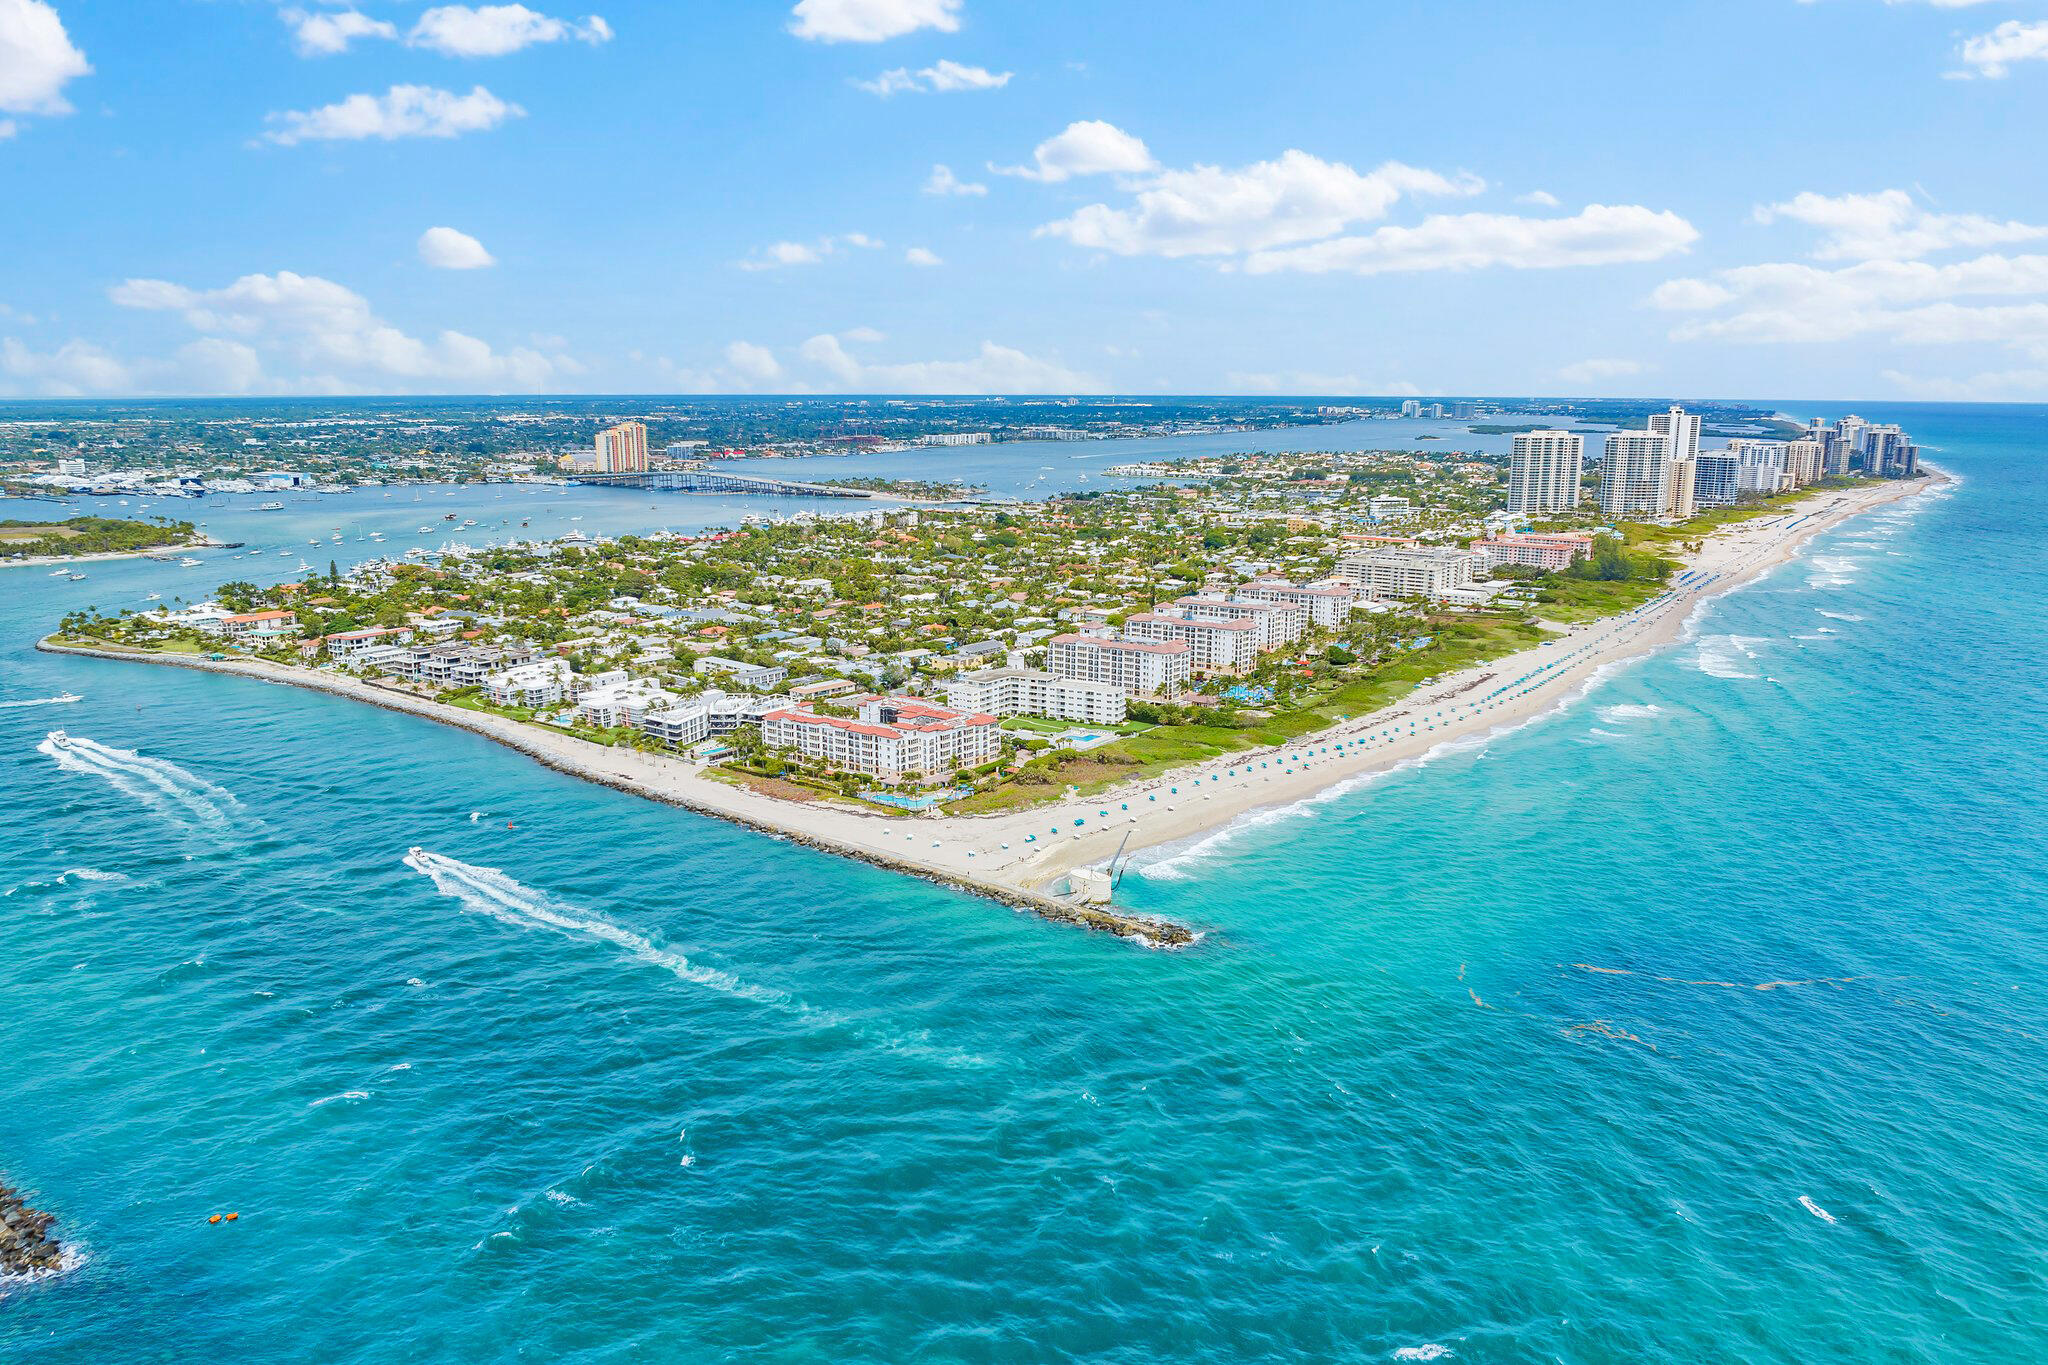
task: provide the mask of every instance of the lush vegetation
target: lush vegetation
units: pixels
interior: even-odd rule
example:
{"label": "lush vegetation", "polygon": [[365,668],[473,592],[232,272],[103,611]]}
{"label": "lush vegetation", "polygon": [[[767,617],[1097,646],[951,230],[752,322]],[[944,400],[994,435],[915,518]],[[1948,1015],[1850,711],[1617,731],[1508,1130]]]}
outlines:
{"label": "lush vegetation", "polygon": [[189,543],[196,533],[191,522],[159,518],[147,521],[82,515],[62,522],[0,521],[0,559],[73,557],[137,551]]}

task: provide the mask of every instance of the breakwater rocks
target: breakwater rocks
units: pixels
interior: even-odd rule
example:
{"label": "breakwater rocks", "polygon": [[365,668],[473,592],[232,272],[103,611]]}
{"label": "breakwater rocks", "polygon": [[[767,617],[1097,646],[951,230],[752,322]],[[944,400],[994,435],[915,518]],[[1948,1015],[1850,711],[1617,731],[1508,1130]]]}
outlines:
{"label": "breakwater rocks", "polygon": [[55,1221],[53,1215],[30,1208],[14,1189],[0,1182],[0,1276],[28,1277],[52,1274],[63,1267],[63,1247],[49,1232]]}

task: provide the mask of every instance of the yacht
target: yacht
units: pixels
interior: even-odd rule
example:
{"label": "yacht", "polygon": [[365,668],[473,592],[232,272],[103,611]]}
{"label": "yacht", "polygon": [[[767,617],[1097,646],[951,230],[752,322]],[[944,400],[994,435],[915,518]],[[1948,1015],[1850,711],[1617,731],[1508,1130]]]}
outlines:
{"label": "yacht", "polygon": [[302,557],[296,567],[296,572],[312,572],[312,566],[307,563]]}
{"label": "yacht", "polygon": [[84,581],[87,577],[84,573],[70,572],[67,576],[70,581]]}
{"label": "yacht", "polygon": [[179,566],[188,568],[201,566],[202,561],[190,556],[184,556],[178,562]]}
{"label": "yacht", "polygon": [[265,511],[269,511],[284,510],[285,505],[283,502],[274,500],[265,502],[259,505],[256,510]]}
{"label": "yacht", "polygon": [[66,568],[59,568],[51,572],[50,576],[61,577],[67,576],[71,571]]}
{"label": "yacht", "polygon": [[48,741],[58,749],[67,749],[71,747],[71,740],[65,731],[59,729],[48,732],[46,737]]}
{"label": "yacht", "polygon": [[161,600],[161,594],[153,592],[145,596],[145,601],[156,602]]}

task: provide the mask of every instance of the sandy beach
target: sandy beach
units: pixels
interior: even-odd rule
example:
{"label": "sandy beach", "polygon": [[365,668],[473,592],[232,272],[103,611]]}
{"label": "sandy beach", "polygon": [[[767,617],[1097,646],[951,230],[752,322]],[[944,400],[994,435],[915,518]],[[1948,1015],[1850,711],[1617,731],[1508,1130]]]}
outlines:
{"label": "sandy beach", "polygon": [[196,549],[234,548],[231,543],[217,541],[203,536],[193,540],[126,551],[105,552],[71,556],[46,556],[0,559],[0,568],[54,568],[80,564],[183,554]]}
{"label": "sandy beach", "polygon": [[603,748],[559,731],[465,709],[344,675],[241,659],[219,659],[43,644],[45,649],[200,668],[329,692],[465,728],[513,747],[564,773],[977,892],[1055,917],[1171,945],[1191,936],[1137,917],[1070,904],[1063,895],[1069,871],[1104,864],[1117,855],[1196,839],[1256,810],[1294,804],[1336,785],[1411,762],[1446,744],[1525,723],[1580,693],[1602,670],[1677,642],[1695,608],[1793,557],[1811,537],[1854,516],[1947,481],[1936,471],[1921,480],[1818,492],[1782,514],[1734,524],[1713,534],[1685,562],[1669,591],[1627,614],[1570,628],[1538,646],[1445,676],[1391,706],[1280,748],[1244,752],[1088,797],[986,816],[890,816],[770,797],[706,775],[701,764],[676,756]]}

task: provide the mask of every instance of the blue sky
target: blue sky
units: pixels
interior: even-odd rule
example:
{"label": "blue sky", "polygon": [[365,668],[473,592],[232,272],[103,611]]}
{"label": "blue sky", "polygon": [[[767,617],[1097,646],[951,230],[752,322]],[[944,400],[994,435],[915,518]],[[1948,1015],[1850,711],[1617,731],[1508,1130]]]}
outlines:
{"label": "blue sky", "polygon": [[1646,0],[1085,4],[1046,0],[835,0],[436,6],[390,0],[0,0],[0,394],[828,391],[1536,394],[2033,399],[2048,395],[2048,184],[2033,142],[2048,125],[2048,0]]}

